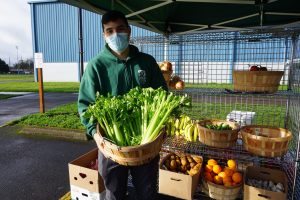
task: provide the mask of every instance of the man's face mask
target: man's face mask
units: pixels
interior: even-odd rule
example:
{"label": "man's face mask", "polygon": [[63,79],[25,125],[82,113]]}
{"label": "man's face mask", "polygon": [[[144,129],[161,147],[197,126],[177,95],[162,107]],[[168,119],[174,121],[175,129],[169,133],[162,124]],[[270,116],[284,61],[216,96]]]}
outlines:
{"label": "man's face mask", "polygon": [[109,36],[105,37],[106,42],[111,49],[116,52],[120,53],[122,52],[127,48],[129,43],[128,38],[128,33],[115,33]]}

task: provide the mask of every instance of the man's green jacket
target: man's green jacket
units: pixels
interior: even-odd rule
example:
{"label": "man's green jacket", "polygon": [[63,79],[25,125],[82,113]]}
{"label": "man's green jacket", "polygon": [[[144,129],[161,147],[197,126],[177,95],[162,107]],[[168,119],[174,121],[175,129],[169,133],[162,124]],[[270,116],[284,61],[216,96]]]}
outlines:
{"label": "man's green jacket", "polygon": [[96,125],[88,123],[88,119],[83,118],[82,114],[87,108],[91,104],[95,103],[96,92],[105,95],[109,93],[114,96],[118,95],[122,95],[128,92],[132,88],[137,86],[144,87],[151,87],[155,89],[161,87],[167,90],[167,85],[156,61],[152,56],[141,52],[134,46],[130,44],[129,57],[125,60],[121,60],[111,53],[109,48],[106,44],[105,47],[101,53],[93,58],[88,64],[83,75],[80,86],[78,100],[78,109],[82,123],[86,126],[88,136],[92,137],[96,131]]}

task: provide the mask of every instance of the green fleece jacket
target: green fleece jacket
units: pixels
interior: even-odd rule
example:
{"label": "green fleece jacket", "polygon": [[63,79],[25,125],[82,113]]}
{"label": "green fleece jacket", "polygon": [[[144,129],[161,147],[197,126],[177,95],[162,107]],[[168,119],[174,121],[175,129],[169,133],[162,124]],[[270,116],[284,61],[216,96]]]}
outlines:
{"label": "green fleece jacket", "polygon": [[129,57],[125,60],[121,60],[112,54],[108,46],[106,45],[102,52],[91,60],[88,64],[83,75],[80,85],[78,100],[78,110],[80,115],[81,121],[87,129],[87,134],[90,140],[96,131],[96,125],[88,123],[88,120],[82,117],[82,113],[86,110],[89,105],[95,103],[96,92],[105,95],[109,93],[114,96],[118,95],[122,95],[128,92],[132,88],[137,86],[144,87],[151,87],[155,89],[161,87],[167,90],[167,85],[157,63],[153,57],[147,54],[141,52],[134,46],[130,44]]}

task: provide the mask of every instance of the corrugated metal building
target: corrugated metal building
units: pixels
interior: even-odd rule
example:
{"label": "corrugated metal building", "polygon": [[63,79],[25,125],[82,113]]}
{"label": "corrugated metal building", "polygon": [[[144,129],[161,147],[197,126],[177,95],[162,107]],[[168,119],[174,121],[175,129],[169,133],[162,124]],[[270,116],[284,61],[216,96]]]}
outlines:
{"label": "corrugated metal building", "polygon": [[[144,29],[132,26],[132,32],[131,37],[139,49],[144,52],[153,55],[158,62],[165,60],[170,60],[173,65],[174,72],[182,77],[185,82],[192,83],[232,83],[232,72],[235,68],[239,70],[247,69],[248,64],[259,64],[267,67],[273,70],[282,70],[286,72],[281,84],[286,84],[288,72],[288,67],[286,64],[290,57],[291,35],[276,37],[250,35],[243,35],[238,32],[206,32],[193,35],[182,35],[171,37],[167,46],[165,42],[165,39],[157,34]],[[44,57],[44,81],[71,81],[76,82],[80,80],[79,16],[79,9],[75,7],[54,0],[40,1],[30,1],[31,13],[33,44],[33,52],[42,52]],[[102,34],[101,19],[100,15],[84,10],[82,10],[83,48],[83,56],[84,66],[93,57],[99,53],[105,42]],[[151,39],[144,36],[157,36],[158,39],[153,38]],[[136,37],[146,37],[144,38],[135,40]]]}
{"label": "corrugated metal building", "polygon": [[[79,15],[78,8],[53,0],[43,1],[30,1],[32,30],[33,52],[39,52],[43,53],[44,62],[43,71],[43,75],[44,81],[55,81],[60,82],[71,81],[76,82],[80,80],[79,30]],[[83,58],[85,66],[89,60],[100,52],[105,42],[102,33],[101,20],[101,16],[97,14],[84,10],[82,10],[83,40]],[[132,26],[132,37],[143,36],[147,35],[149,36],[156,34],[144,29]]]}

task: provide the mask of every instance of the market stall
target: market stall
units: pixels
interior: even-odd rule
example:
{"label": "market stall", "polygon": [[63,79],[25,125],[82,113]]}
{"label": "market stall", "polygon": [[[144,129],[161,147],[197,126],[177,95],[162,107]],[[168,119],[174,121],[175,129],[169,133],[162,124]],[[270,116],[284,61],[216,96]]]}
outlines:
{"label": "market stall", "polygon": [[[299,62],[300,56],[299,25],[292,23],[299,20],[298,5],[295,1],[226,1],[226,3],[203,1],[196,2],[180,1],[146,1],[142,4],[136,6],[133,1],[116,1],[112,4],[99,1],[65,1],[65,2],[100,13],[112,8],[124,11],[131,22],[162,34],[154,37],[131,38],[131,42],[145,52],[154,56],[161,67],[171,91],[180,96],[189,95],[193,107],[182,109],[186,119],[174,118],[165,124],[168,137],[162,143],[159,187],[162,194],[189,199],[185,194],[195,199],[207,196],[217,199],[233,199],[237,198],[250,199],[300,199],[299,172],[300,97]],[[168,176],[176,180],[186,180],[190,185],[189,190],[179,194],[163,186]],[[197,162],[194,158],[187,162],[189,156],[201,156],[201,166],[191,175],[191,171]],[[182,81],[180,88],[169,83]],[[189,12],[194,12],[196,16],[190,17]],[[222,12],[226,6],[229,13]],[[201,22],[205,15],[208,20]],[[189,164],[188,170],[183,167]],[[165,65],[166,61],[172,66]],[[206,32],[196,32],[201,30]]]}

